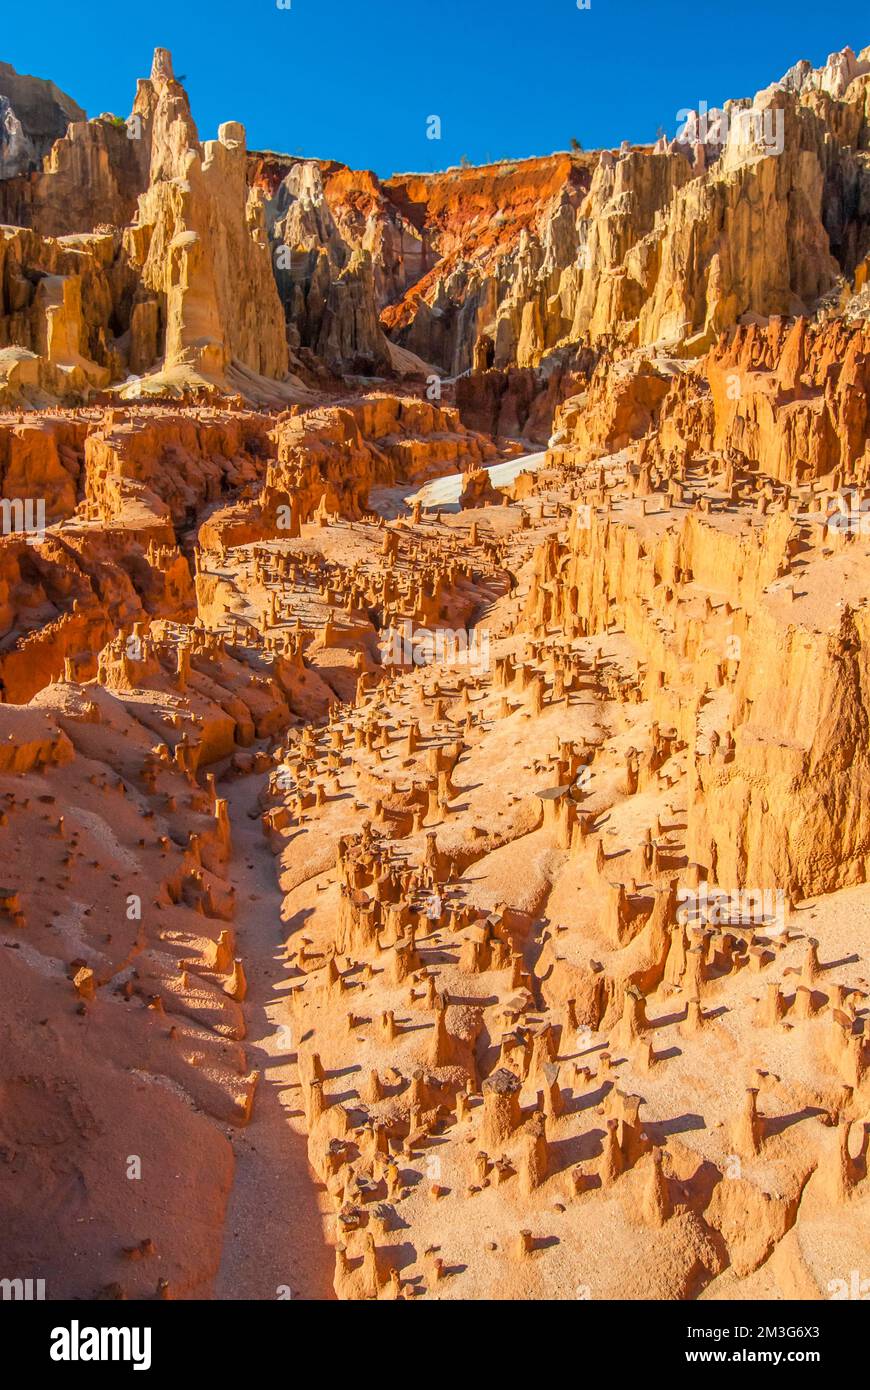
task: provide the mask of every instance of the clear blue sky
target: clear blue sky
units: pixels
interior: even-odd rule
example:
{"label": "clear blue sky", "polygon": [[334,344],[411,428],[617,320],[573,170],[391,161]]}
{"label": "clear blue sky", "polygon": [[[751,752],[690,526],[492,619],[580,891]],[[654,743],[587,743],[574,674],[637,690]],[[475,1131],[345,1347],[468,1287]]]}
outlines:
{"label": "clear blue sky", "polygon": [[[594,0],[583,12],[573,0],[293,0],[286,11],[270,0],[39,0],[37,7],[6,2],[0,33],[0,57],[23,72],[52,78],[93,116],[105,110],[128,115],[138,76],[147,76],[154,46],[168,47],[188,90],[201,138],[212,138],[221,120],[241,120],[247,127],[249,146],[336,159],[386,175],[396,171],[424,171],[456,165],[464,154],[474,163],[564,150],[574,135],[585,148],[654,140],[659,126],[674,134],[677,110],[755,93],[802,56],[818,65],[835,49],[870,45],[870,11],[866,0],[835,0],[834,4],[778,1]],[[426,140],[426,117],[441,117],[442,140]]]}

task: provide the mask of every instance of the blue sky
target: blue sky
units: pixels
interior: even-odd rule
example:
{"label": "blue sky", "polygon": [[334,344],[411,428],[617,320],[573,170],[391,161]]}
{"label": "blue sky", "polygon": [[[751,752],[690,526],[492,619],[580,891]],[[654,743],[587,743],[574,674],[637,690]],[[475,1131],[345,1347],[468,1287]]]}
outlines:
{"label": "blue sky", "polygon": [[[459,163],[551,153],[577,138],[585,148],[655,139],[659,126],[673,134],[679,109],[751,94],[803,56],[818,66],[832,50],[870,45],[868,0],[838,0],[832,5],[767,0],[702,3],[671,0],[591,0],[591,9],[578,10],[576,0],[295,0],[281,10],[275,0],[115,0],[41,0],[36,10],[7,2],[0,32],[0,57],[21,71],[52,78],[93,116],[106,109],[127,116],[138,76],[147,76],[154,46],[168,47],[185,82],[201,138],[212,138],[221,120],[241,120],[247,127],[249,146],[335,159],[388,176],[393,171],[429,171]],[[427,116],[441,118],[441,141],[426,139]]]}

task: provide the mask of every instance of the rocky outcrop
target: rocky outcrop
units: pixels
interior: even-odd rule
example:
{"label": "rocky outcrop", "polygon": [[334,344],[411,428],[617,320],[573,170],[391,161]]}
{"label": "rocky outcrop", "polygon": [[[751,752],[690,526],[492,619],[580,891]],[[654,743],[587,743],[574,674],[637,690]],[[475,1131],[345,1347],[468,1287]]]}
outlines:
{"label": "rocky outcrop", "polygon": [[11,527],[0,540],[0,679],[6,700],[22,704],[65,671],[93,679],[99,650],[113,635],[156,617],[184,622],[194,617],[194,593],[189,556],[181,552],[202,510],[255,481],[262,474],[262,458],[268,451],[268,420],[256,415],[203,411],[197,419],[174,412],[141,413],[116,410],[89,421],[47,416],[6,428],[0,435],[0,482],[4,498],[44,502],[44,531]]}
{"label": "rocky outcrop", "polygon": [[154,93],[150,83],[140,82],[132,111],[126,120],[106,113],[87,122],[82,113],[54,143],[34,171],[0,181],[0,216],[5,223],[30,227],[41,235],[55,237],[85,233],[105,226],[122,227],[134,219],[139,195],[148,187]]}
{"label": "rocky outcrop", "polygon": [[188,414],[176,409],[133,406],[80,415],[24,416],[0,429],[0,495],[5,499],[0,551],[0,691],[10,703],[25,703],[66,671],[92,680],[100,648],[115,634],[158,619],[187,623],[194,618],[198,550],[217,551],[252,540],[293,536],[314,517],[358,518],[369,513],[369,492],[377,484],[411,483],[497,457],[493,442],[463,426],[455,410],[415,399],[373,394],[343,407],[270,415],[206,408]]}
{"label": "rocky outcrop", "polygon": [[[250,179],[270,196],[269,215],[279,285],[293,334],[335,363],[337,346],[348,342],[362,363],[382,370],[388,359],[374,314],[379,310],[387,335],[422,361],[454,374],[475,365],[533,364],[541,359],[542,323],[553,316],[553,295],[570,292],[561,272],[579,248],[566,205],[575,205],[595,158],[561,156],[436,175],[400,176],[381,181],[368,171],[355,171],[339,165],[260,154],[251,157]],[[353,294],[331,294],[331,287],[348,281],[351,261]],[[552,322],[544,337],[551,346],[560,336]],[[531,292],[538,300],[535,312],[525,306]],[[324,317],[337,328],[323,336]],[[367,306],[360,323],[359,302]],[[355,301],[345,311],[343,297]]]}
{"label": "rocky outcrop", "polygon": [[751,326],[739,329],[719,343],[705,363],[715,412],[714,444],[719,449],[729,445],[771,476],[797,487],[829,475],[837,486],[851,479],[863,484],[870,475],[870,329],[865,321],[851,326],[836,320],[817,327],[802,318],[790,325],[774,320],[766,328]]}
{"label": "rocky outcrop", "polygon": [[563,366],[583,346],[678,344],[681,355],[700,355],[724,329],[755,317],[804,315],[863,290],[870,244],[866,211],[870,197],[870,72],[866,55],[844,50],[819,71],[802,64],[758,95],[688,119],[675,138],[655,144],[382,180],[339,164],[245,151],[244,128],[232,122],[222,126],[217,140],[200,144],[184,90],[174,78],[169,54],[159,49],[150,78],[140,83],[129,119],[74,120],[49,151],[41,168],[0,180],[0,216],[47,239],[116,230],[117,279],[125,280],[111,313],[111,378],[145,375],[156,392],[238,385],[251,394],[244,373],[281,381],[292,365],[290,354],[309,352],[333,373],[389,376]]}
{"label": "rocky outcrop", "polygon": [[30,230],[0,228],[0,396],[11,402],[80,398],[107,385],[125,369],[116,334],[128,319],[136,282],[124,255],[119,236],[111,232],[67,239],[42,238]]}
{"label": "rocky outcrop", "polygon": [[287,372],[288,359],[281,312],[270,264],[260,195],[247,189],[244,128],[234,121],[221,126],[217,141],[209,141],[200,149],[184,92],[174,78],[168,53],[157,50],[150,81],[156,95],[148,191],[140,199],[138,221],[126,236],[131,261],[141,276],[142,289],[155,295],[165,320],[164,375],[178,369],[218,381],[234,358],[259,375],[281,377]]}
{"label": "rocky outcrop", "polygon": [[580,274],[578,258],[581,247],[577,217],[596,160],[592,156],[561,156],[438,174],[395,178],[384,185],[390,197],[420,229],[429,256],[436,256],[435,264],[381,316],[388,332],[400,343],[454,375],[475,367],[532,366],[568,335]]}
{"label": "rocky outcrop", "polygon": [[[688,340],[690,351],[699,351],[745,315],[807,313],[866,257],[870,130],[867,117],[868,60],[846,51],[817,72],[802,69],[749,100],[738,101],[685,125],[675,141],[579,157],[527,162],[514,169],[463,171],[385,185],[400,204],[403,192],[423,223],[434,224],[438,264],[383,313],[384,324],[396,339],[454,373],[473,367],[535,365],[559,344],[618,336],[626,345]],[[525,175],[532,215],[512,220],[512,189]],[[502,254],[495,266],[489,256],[495,240]],[[477,198],[464,204],[466,190]]]}
{"label": "rocky outcrop", "polygon": [[[378,319],[378,301],[372,251],[367,226],[352,225],[343,236],[325,191],[321,166],[315,161],[294,162],[274,188],[266,210],[276,282],[285,313],[291,347],[309,346],[332,370],[342,373],[392,374],[390,349]],[[254,168],[254,188],[264,182],[262,169]]]}
{"label": "rocky outcrop", "polygon": [[[256,733],[252,709],[265,697],[262,681],[250,706],[245,697],[251,671],[195,632],[155,632],[106,648],[88,686],[70,678],[52,686],[29,708],[0,704],[0,833],[4,863],[3,932],[9,943],[0,966],[3,1005],[0,1089],[7,1103],[0,1124],[5,1161],[0,1166],[4,1256],[29,1277],[36,1249],[47,1298],[183,1298],[209,1295],[220,1262],[223,1226],[234,1172],[233,1150],[225,1131],[249,1122],[259,1077],[246,1048],[234,929],[235,893],[226,874],[232,847],[225,799],[212,784],[204,794],[192,782],[195,767]],[[148,1177],[172,1153],[173,1189],[155,1200]],[[269,696],[280,719],[289,717],[281,692],[273,685]],[[41,798],[20,795],[30,778],[42,786]],[[123,1132],[123,1161],[113,1164],[111,1157]],[[50,905],[61,882],[67,906]],[[147,705],[134,692],[150,688]]]}
{"label": "rocky outcrop", "polygon": [[587,350],[570,356],[571,365],[559,366],[554,362],[549,369],[521,368],[492,369],[465,374],[456,379],[453,389],[456,404],[463,422],[471,428],[483,431],[497,437],[518,438],[545,446],[553,432],[555,415],[562,401],[580,391],[594,363],[594,352]]}
{"label": "rocky outcrop", "polygon": [[659,416],[660,408],[670,389],[680,364],[656,359],[639,352],[616,358],[609,355],[601,359],[591,376],[587,389],[568,396],[555,410],[552,435],[549,442],[558,457],[581,463],[619,451],[648,433]]}
{"label": "rocky outcrop", "polygon": [[124,393],[176,394],[191,389],[257,390],[256,377],[289,382],[282,403],[306,394],[288,373],[288,355],[282,314],[271,266],[261,194],[247,186],[244,129],[235,122],[221,126],[218,139],[200,146],[184,90],[174,79],[169,53],[157,50],[150,79],[140,82],[132,114],[126,123],[109,118],[73,124],[47,157],[41,173],[0,185],[0,194],[32,232],[5,230],[2,247],[8,269],[2,283],[2,347],[14,348],[1,363],[8,400],[81,397],[133,376]]}
{"label": "rocky outcrop", "polygon": [[649,434],[647,462],[689,457],[698,450],[725,451],[733,462],[800,489],[826,478],[833,489],[843,486],[848,478],[862,486],[868,477],[868,355],[870,348],[866,319],[832,318],[820,323],[774,317],[764,325],[748,324],[722,334],[710,352],[697,363],[637,349],[616,359],[607,356],[593,373],[587,390],[569,396],[555,409],[552,456],[580,464],[611,454]]}

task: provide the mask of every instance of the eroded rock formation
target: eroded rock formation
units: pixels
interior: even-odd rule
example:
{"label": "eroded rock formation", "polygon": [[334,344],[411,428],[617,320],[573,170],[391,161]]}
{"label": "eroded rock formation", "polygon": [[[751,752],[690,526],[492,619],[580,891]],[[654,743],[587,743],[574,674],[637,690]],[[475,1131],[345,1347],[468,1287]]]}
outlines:
{"label": "eroded rock formation", "polygon": [[112,117],[72,121],[42,165],[0,183],[20,223],[0,228],[0,859],[0,1196],[4,1268],[47,1279],[49,1298],[629,1299],[822,1298],[866,1265],[870,1096],[867,966],[870,430],[867,283],[868,51],[793,68],[779,84],[656,145],[382,181],[339,165],[250,152],[235,121],[201,145],[169,55],[160,49],[134,103],[133,139]]}

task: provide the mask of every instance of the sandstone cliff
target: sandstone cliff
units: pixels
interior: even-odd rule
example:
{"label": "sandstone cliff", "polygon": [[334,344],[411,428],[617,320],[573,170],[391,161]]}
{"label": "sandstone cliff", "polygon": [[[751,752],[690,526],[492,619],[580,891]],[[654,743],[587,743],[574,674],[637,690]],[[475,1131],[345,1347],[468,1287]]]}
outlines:
{"label": "sandstone cliff", "polygon": [[[561,343],[616,335],[627,344],[689,339],[695,351],[744,315],[807,312],[844,277],[850,279],[868,250],[866,212],[870,175],[867,56],[844,51],[823,70],[794,72],[753,99],[727,103],[725,113],[711,112],[705,131],[685,127],[674,141],[569,159],[529,162],[520,166],[391,181],[387,187],[400,206],[403,192],[435,224],[439,260],[432,270],[384,312],[384,322],[397,339],[454,373],[472,366],[534,365]],[[526,177],[531,216],[513,224],[511,187]],[[477,195],[480,227],[462,202],[466,187]],[[499,248],[498,268],[489,272],[487,251],[494,241]],[[443,210],[456,208],[452,233]]]}
{"label": "sandstone cliff", "polygon": [[[226,374],[234,369],[271,379],[287,378],[288,359],[283,320],[269,254],[261,195],[247,187],[244,129],[232,121],[221,127],[218,139],[200,146],[185,93],[173,77],[170,55],[158,49],[149,80],[141,82],[127,123],[108,118],[73,124],[47,155],[42,172],[0,184],[8,215],[33,227],[31,234],[4,232],[11,275],[5,278],[0,316],[4,325],[3,345],[19,350],[5,356],[5,376],[11,400],[39,389],[58,398],[74,397],[151,371],[150,391],[171,392],[199,386],[233,389]],[[294,399],[292,378],[283,400]]]}

